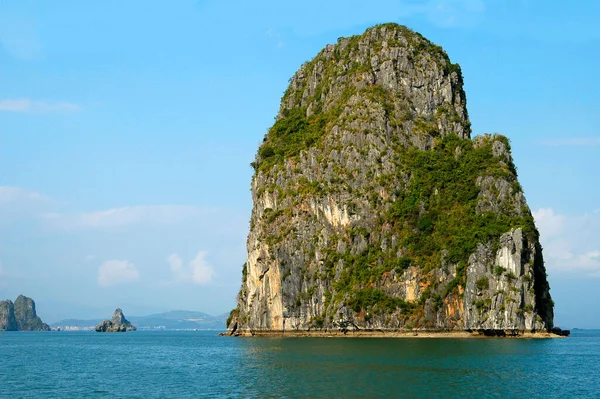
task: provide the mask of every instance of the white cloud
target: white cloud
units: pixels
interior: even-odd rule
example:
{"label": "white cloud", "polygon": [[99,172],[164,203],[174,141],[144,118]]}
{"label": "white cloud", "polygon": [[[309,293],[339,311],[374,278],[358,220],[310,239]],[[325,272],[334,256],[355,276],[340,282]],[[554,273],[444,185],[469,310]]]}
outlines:
{"label": "white cloud", "polygon": [[559,236],[562,232],[565,226],[566,216],[556,214],[552,208],[541,208],[533,213],[534,218],[539,231],[543,234],[544,238],[547,238],[551,239]]}
{"label": "white cloud", "polygon": [[44,196],[38,193],[31,191],[26,190],[18,187],[6,186],[0,186],[0,204],[7,203],[12,203],[19,202],[40,200],[45,198]]}
{"label": "white cloud", "polygon": [[166,259],[174,276],[176,281],[181,281],[186,280],[186,272],[183,267],[183,262],[181,258],[176,254],[172,254]]}
{"label": "white cloud", "polygon": [[146,222],[158,224],[169,224],[184,221],[190,218],[205,215],[220,211],[216,208],[203,208],[192,206],[164,205],[157,205],[155,206],[133,206],[108,209],[109,210],[79,213],[49,213],[41,215],[42,219],[51,226],[67,230],[112,228],[132,225]]}
{"label": "white cloud", "polygon": [[563,273],[581,274],[600,278],[600,211],[582,215],[570,216],[558,214],[551,208],[542,208],[533,213],[538,228],[540,232],[540,240],[544,249],[544,257],[548,269]]}
{"label": "white cloud", "polygon": [[593,146],[600,145],[600,137],[579,137],[577,138],[570,138],[550,140],[546,140],[542,142],[543,145],[555,147],[576,146]]}
{"label": "white cloud", "polygon": [[81,110],[80,106],[72,103],[64,102],[58,102],[50,103],[42,101],[33,101],[29,99],[9,99],[5,100],[0,100],[0,111],[11,112],[37,113],[60,112],[75,112]]}
{"label": "white cloud", "polygon": [[205,259],[207,252],[205,251],[199,251],[193,260],[191,260],[186,269],[183,265],[182,259],[176,254],[171,254],[167,259],[170,268],[175,282],[191,282],[198,285],[205,285],[211,283],[215,273],[213,268]]}
{"label": "white cloud", "polygon": [[199,285],[207,284],[211,282],[214,275],[214,270],[208,263],[205,259],[207,253],[204,251],[200,251],[194,259],[190,262],[190,266],[192,270],[192,278],[194,282]]}
{"label": "white cloud", "polygon": [[98,284],[101,286],[106,287],[114,285],[134,282],[139,280],[140,276],[139,273],[134,264],[126,260],[109,260],[104,262],[103,262],[98,271]]}

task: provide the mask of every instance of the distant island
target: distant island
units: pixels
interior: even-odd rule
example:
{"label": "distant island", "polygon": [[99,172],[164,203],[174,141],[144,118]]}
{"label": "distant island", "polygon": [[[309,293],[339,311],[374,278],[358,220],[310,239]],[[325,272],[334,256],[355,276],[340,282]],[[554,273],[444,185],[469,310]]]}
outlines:
{"label": "distant island", "polygon": [[[228,314],[222,314],[217,316],[213,316],[202,312],[182,310],[171,311],[143,316],[132,316],[128,317],[129,321],[136,326],[138,330],[146,330],[150,331],[163,330],[223,330]],[[67,331],[92,331],[103,319],[64,319],[49,325],[53,329]]]}
{"label": "distant island", "polygon": [[125,317],[121,309],[117,308],[114,312],[111,320],[105,320],[101,322],[96,326],[95,331],[98,332],[121,332],[134,331],[138,329],[128,321]]}
{"label": "distant island", "polygon": [[0,302],[0,331],[50,331],[50,327],[37,316],[36,311],[35,303],[31,298],[21,295],[19,295],[13,304],[12,300],[7,300]]}

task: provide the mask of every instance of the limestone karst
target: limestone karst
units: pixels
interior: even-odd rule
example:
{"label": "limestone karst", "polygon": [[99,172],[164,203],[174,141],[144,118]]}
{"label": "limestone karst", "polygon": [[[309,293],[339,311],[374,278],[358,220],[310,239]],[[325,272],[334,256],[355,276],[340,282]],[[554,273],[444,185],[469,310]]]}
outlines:
{"label": "limestone karst", "polygon": [[105,320],[101,322],[96,326],[95,331],[98,332],[120,332],[135,331],[136,327],[131,324],[125,317],[121,309],[117,308],[114,312],[111,320]]}
{"label": "limestone karst", "polygon": [[32,299],[20,294],[14,302],[7,300],[0,302],[0,331],[49,331],[50,329],[48,325],[42,322],[42,320],[37,316],[35,303]]}
{"label": "limestone karst", "polygon": [[508,139],[500,135],[478,135],[472,139],[461,70],[440,47],[407,28],[393,23],[372,27],[361,35],[339,39],[335,45],[327,45],[315,58],[305,64],[295,73],[282,99],[278,115],[257,152],[251,186],[253,204],[247,246],[248,254],[236,309],[232,311],[228,325],[230,333],[333,329],[350,324],[365,329],[392,330],[414,329],[453,330],[543,331],[553,328],[553,308],[537,230],[516,174]]}

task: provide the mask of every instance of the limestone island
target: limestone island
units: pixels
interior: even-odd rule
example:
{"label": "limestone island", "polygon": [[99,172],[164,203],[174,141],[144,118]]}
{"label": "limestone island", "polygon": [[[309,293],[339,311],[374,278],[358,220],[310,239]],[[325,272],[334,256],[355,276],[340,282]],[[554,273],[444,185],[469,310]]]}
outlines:
{"label": "limestone island", "polygon": [[452,63],[444,50],[414,31],[396,24],[379,24],[360,35],[341,39],[326,46],[316,57],[299,68],[285,92],[274,124],[267,132],[256,154],[251,189],[253,203],[241,289],[227,323],[229,335],[403,336],[489,336],[548,337],[569,334],[554,328],[552,300],[537,229],[519,182],[508,138],[498,134],[472,136],[460,65]]}
{"label": "limestone island", "polygon": [[98,324],[95,328],[95,332],[119,332],[136,331],[136,327],[129,322],[125,317],[121,309],[117,308],[114,312],[111,320],[105,320]]}
{"label": "limestone island", "polygon": [[14,303],[10,300],[0,301],[0,331],[50,331],[50,327],[37,316],[36,311],[35,303],[31,298],[21,295],[19,295]]}

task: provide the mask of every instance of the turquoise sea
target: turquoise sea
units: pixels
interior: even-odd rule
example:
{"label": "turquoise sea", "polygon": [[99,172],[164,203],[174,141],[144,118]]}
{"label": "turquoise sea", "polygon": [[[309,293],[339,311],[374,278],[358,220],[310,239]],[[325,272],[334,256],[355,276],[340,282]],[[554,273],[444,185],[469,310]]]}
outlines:
{"label": "turquoise sea", "polygon": [[575,330],[568,339],[468,339],[300,338],[244,338],[218,337],[215,332],[133,332],[122,334],[100,334],[92,332],[0,333],[0,398],[79,398],[96,397],[119,398],[536,398],[600,398],[600,330]]}

